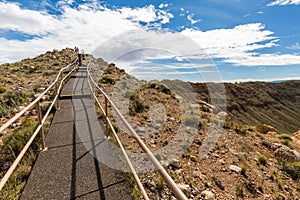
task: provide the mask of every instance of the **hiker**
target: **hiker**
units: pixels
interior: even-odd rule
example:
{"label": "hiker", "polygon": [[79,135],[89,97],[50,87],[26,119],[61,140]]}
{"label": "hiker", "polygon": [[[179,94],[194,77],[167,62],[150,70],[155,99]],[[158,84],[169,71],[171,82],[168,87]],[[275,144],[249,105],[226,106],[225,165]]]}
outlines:
{"label": "hiker", "polygon": [[74,49],[75,53],[79,53],[79,49],[76,45]]}

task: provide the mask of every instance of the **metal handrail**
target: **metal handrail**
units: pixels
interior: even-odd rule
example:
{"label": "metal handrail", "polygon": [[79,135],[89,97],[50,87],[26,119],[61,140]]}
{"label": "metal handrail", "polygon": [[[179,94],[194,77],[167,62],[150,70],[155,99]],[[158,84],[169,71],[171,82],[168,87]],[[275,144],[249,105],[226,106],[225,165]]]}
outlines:
{"label": "metal handrail", "polygon": [[[144,187],[143,186],[131,162],[121,141],[117,135],[117,134],[109,118],[108,117],[107,109],[103,110],[105,109],[101,106],[101,104],[97,98],[96,94],[94,93],[93,92],[93,96],[96,101],[97,104],[100,108],[103,113],[105,113],[106,125],[109,125],[119,146],[122,152],[129,167],[133,175],[135,181],[143,196],[145,200],[149,200],[149,198]],[[88,83],[90,87],[90,88],[92,92],[92,84],[91,86],[90,81],[88,78]],[[106,135],[107,133],[107,127],[106,129]],[[89,75],[89,72],[88,73]]]}
{"label": "metal handrail", "polygon": [[[174,194],[176,198],[182,200],[186,200],[188,199],[182,191],[171,177],[163,167],[161,164],[146,145],[145,144],[136,132],[128,122],[108,96],[98,85],[94,80],[90,74],[88,69],[87,69],[89,80],[90,78],[93,84],[100,92],[104,97],[105,99],[105,103],[106,103],[105,107],[107,107],[107,103],[109,103],[114,111],[115,111],[125,125],[128,129],[129,131],[138,143],[139,145],[142,149],[148,156],[153,165],[158,169],[158,171],[168,186],[169,188]],[[107,125],[109,123],[110,125],[110,122],[108,118],[107,111],[106,112],[100,107],[105,114],[106,116],[106,121]],[[95,99],[97,99],[94,93],[93,94]],[[135,171],[133,167],[132,165],[132,167],[135,173]],[[127,159],[125,155],[126,161],[127,161]],[[126,153],[124,154],[127,155]]]}
{"label": "metal handrail", "polygon": [[[74,71],[77,67],[79,65],[75,65],[71,71],[65,76],[64,76],[60,82],[59,86],[57,87],[58,82],[61,75],[66,69],[68,69],[77,62],[77,58],[75,61],[68,65],[62,68],[59,72],[56,78],[48,88],[43,92],[32,102],[4,124],[0,128],[0,133],[10,126],[13,123],[23,115],[26,111],[30,110],[33,106],[37,105],[38,109],[39,126],[36,129],[17,157],[13,163],[3,177],[0,182],[0,191],[1,191],[11,175],[25,154],[35,138],[40,131],[42,131],[42,143],[44,151],[46,149],[44,139],[43,126],[46,121],[47,118],[56,102],[57,102],[61,89],[66,78],[70,76]],[[42,117],[40,109],[39,103],[43,96],[54,86],[56,86],[56,95],[52,102],[43,118]]]}

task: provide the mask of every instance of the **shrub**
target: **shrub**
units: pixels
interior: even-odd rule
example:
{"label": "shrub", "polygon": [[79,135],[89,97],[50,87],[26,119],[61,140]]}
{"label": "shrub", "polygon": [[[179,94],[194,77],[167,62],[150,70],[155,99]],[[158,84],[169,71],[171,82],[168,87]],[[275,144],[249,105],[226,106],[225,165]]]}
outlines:
{"label": "shrub", "polygon": [[135,92],[133,92],[130,98],[131,102],[130,106],[129,107],[129,114],[132,116],[136,115],[136,113],[141,113],[145,111],[148,107],[143,104],[140,100],[138,94]]}
{"label": "shrub", "polygon": [[183,120],[184,125],[189,126],[196,126],[194,127],[199,126],[201,127],[201,124],[197,118],[195,117],[187,116],[189,117],[185,117]]}
{"label": "shrub", "polygon": [[3,93],[5,93],[7,91],[5,87],[0,87],[0,94]]}
{"label": "shrub", "polygon": [[286,134],[282,134],[278,137],[281,139],[292,141],[292,139],[290,135]]}
{"label": "shrub", "polygon": [[239,197],[243,197],[244,195],[243,186],[236,186],[236,196]]}
{"label": "shrub", "polygon": [[106,84],[115,84],[114,78],[113,80],[112,78],[105,76],[103,76],[101,80],[101,83]]}
{"label": "shrub", "polygon": [[300,177],[300,162],[295,162],[289,163],[291,162],[286,162],[285,164],[284,162],[283,170],[292,177],[293,180],[298,180]]}
{"label": "shrub", "polygon": [[268,148],[272,147],[271,146],[271,142],[267,141],[269,140],[263,139],[262,144],[264,146]]}
{"label": "shrub", "polygon": [[267,162],[267,161],[266,157],[261,155],[261,156],[258,157],[258,164],[266,166]]}

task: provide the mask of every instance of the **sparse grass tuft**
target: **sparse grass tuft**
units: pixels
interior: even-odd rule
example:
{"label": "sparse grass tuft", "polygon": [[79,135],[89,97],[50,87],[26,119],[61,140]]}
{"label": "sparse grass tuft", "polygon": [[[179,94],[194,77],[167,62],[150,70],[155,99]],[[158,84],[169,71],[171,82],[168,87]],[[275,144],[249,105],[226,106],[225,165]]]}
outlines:
{"label": "sparse grass tuft", "polygon": [[236,196],[239,197],[244,197],[244,189],[243,185],[239,185],[237,186],[236,187]]}
{"label": "sparse grass tuft", "polygon": [[283,170],[292,177],[293,180],[299,180],[300,178],[300,162],[285,162],[283,165]]}
{"label": "sparse grass tuft", "polygon": [[258,164],[261,165],[266,166],[267,164],[267,160],[265,156],[262,155],[258,157]]}

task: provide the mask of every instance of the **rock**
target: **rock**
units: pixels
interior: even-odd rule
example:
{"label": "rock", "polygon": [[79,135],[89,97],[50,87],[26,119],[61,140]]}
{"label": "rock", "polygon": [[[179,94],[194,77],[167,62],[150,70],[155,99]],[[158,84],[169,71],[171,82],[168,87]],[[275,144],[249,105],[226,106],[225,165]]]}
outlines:
{"label": "rock", "polygon": [[43,92],[47,89],[43,87],[39,88],[38,87],[37,92]]}
{"label": "rock", "polygon": [[138,127],[136,131],[138,133],[145,133],[145,129],[141,127]]}
{"label": "rock", "polygon": [[190,197],[191,193],[191,189],[189,185],[185,184],[177,184],[177,185],[187,197]]}
{"label": "rock", "polygon": [[170,117],[169,120],[171,121],[175,121],[175,118],[174,117]]}
{"label": "rock", "polygon": [[222,111],[220,112],[215,116],[219,119],[222,120],[224,120],[227,115],[227,113],[223,111]]}
{"label": "rock", "polygon": [[198,138],[196,138],[196,140],[195,138],[193,142],[198,145],[202,145],[202,141]]}
{"label": "rock", "polygon": [[239,174],[241,173],[242,170],[243,169],[235,165],[230,165],[229,168],[230,170],[235,172]]}
{"label": "rock", "polygon": [[223,165],[227,164],[225,163],[227,162],[223,159],[218,160],[219,163]]}
{"label": "rock", "polygon": [[205,190],[201,192],[201,196],[205,199],[207,200],[214,199],[215,198],[215,194],[211,191],[207,190]]}
{"label": "rock", "polygon": [[4,146],[3,140],[1,138],[0,141],[0,147]]}
{"label": "rock", "polygon": [[225,187],[222,181],[220,180],[216,177],[212,177],[213,180],[218,187],[222,190],[226,189],[225,188]]}
{"label": "rock", "polygon": [[190,156],[190,160],[193,162],[196,162],[197,160],[195,156]]}
{"label": "rock", "polygon": [[283,146],[282,144],[278,143],[272,143],[270,147],[270,148],[274,151]]}
{"label": "rock", "polygon": [[170,166],[174,169],[181,169],[181,165],[179,160],[175,159],[173,159],[170,164]]}
{"label": "rock", "polygon": [[257,125],[256,128],[257,131],[263,134],[267,134],[269,132],[278,132],[275,128],[269,125],[263,124],[259,124],[261,125]]}
{"label": "rock", "polygon": [[199,193],[200,192],[196,189],[195,188],[192,192],[193,197],[194,196],[197,196]]}
{"label": "rock", "polygon": [[293,150],[288,147],[283,145],[284,146],[282,146],[275,151],[275,157],[278,159],[284,159],[289,161],[292,162],[300,161],[300,156],[299,152],[298,152],[295,150]]}

